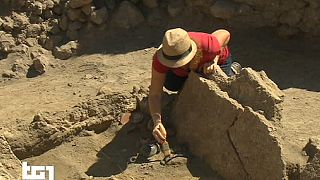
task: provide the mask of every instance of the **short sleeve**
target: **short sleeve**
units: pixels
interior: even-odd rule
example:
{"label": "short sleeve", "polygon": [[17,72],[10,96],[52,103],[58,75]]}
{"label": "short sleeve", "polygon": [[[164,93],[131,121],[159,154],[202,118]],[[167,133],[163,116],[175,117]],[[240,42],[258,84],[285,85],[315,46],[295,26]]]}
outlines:
{"label": "short sleeve", "polygon": [[161,73],[167,73],[169,69],[169,68],[160,63],[159,59],[157,58],[156,53],[155,53],[153,57],[152,67],[158,72]]}
{"label": "short sleeve", "polygon": [[211,34],[199,32],[188,32],[189,35],[197,44],[205,53],[216,55],[219,55],[221,51],[221,47],[216,37]]}
{"label": "short sleeve", "polygon": [[208,53],[212,53],[216,55],[219,55],[221,52],[221,47],[219,42],[216,37],[210,34],[209,36],[208,34],[208,42],[207,51]]}

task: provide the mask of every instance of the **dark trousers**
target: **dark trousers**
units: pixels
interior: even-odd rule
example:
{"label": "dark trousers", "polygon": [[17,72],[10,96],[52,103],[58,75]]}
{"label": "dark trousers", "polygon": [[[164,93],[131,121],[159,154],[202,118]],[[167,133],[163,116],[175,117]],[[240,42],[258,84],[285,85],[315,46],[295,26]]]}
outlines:
{"label": "dark trousers", "polygon": [[[174,91],[179,91],[183,86],[185,82],[188,77],[181,77],[176,75],[173,71],[169,71],[166,75],[166,79],[164,85],[164,86],[167,90]],[[230,77],[230,76],[234,75],[233,71],[231,69],[232,59],[231,54],[224,65],[219,65],[222,70]]]}

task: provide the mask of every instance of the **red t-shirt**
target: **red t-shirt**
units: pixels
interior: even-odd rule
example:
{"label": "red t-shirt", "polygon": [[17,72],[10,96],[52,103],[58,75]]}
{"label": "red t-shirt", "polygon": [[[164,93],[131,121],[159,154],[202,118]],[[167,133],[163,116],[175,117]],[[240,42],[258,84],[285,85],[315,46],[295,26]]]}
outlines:
{"label": "red t-shirt", "polygon": [[[219,66],[220,65],[225,63],[230,54],[228,47],[226,47],[221,50],[221,47],[217,39],[211,34],[204,33],[200,32],[188,32],[189,37],[196,42],[196,43],[202,51],[202,59],[200,60],[199,67],[208,62],[212,62],[216,55],[220,55],[220,57],[218,61]],[[157,72],[162,73],[166,73],[170,70],[171,70],[178,76],[183,77],[187,76],[189,72],[181,68],[170,68],[160,63],[155,53],[153,57],[153,61],[152,66]]]}

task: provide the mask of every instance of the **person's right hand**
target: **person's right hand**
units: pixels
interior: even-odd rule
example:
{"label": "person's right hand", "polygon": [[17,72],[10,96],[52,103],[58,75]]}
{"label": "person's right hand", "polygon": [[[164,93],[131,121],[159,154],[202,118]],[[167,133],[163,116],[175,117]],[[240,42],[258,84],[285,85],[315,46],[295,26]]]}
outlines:
{"label": "person's right hand", "polygon": [[155,139],[161,144],[166,141],[166,137],[167,135],[166,131],[162,123],[160,122],[162,121],[156,121],[154,124],[153,132],[152,133]]}

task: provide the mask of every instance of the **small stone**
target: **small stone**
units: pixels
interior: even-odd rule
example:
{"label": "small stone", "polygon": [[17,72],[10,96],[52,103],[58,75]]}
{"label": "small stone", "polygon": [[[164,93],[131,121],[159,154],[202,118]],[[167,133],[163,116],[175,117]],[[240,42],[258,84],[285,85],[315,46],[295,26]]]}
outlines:
{"label": "small stone", "polygon": [[91,74],[86,74],[84,77],[84,79],[93,79],[95,77]]}
{"label": "small stone", "polygon": [[90,20],[94,23],[99,25],[106,21],[108,17],[108,13],[106,7],[102,8],[91,13]]}
{"label": "small stone", "polygon": [[0,32],[0,52],[3,51],[1,52],[6,52],[6,53],[11,51],[11,49],[15,47],[16,44],[14,39],[11,34],[6,34],[5,32],[1,31]]}
{"label": "small stone", "polygon": [[45,56],[41,55],[39,56],[37,56],[33,61],[33,66],[36,71],[41,74],[45,73],[47,70],[47,68],[49,64],[48,60]]}
{"label": "small stone", "polygon": [[72,8],[79,8],[91,3],[93,1],[91,0],[70,0],[69,2],[69,6]]}
{"label": "small stone", "polygon": [[30,24],[29,18],[24,14],[22,12],[21,14],[14,12],[13,11],[11,16],[14,22],[14,28],[18,28],[21,29],[26,28],[26,26]]}
{"label": "small stone", "polygon": [[9,18],[11,17],[6,16],[6,18],[5,16],[2,23],[2,27],[6,30],[9,31],[13,30],[14,26],[14,22],[13,19]]}
{"label": "small stone", "polygon": [[27,31],[26,36],[29,37],[33,37],[33,38],[38,36],[41,32],[42,30],[40,25],[38,24],[31,24],[27,26]]}
{"label": "small stone", "polygon": [[47,9],[52,9],[54,7],[55,3],[51,0],[47,0],[43,2],[45,3]]}
{"label": "small stone", "polygon": [[45,10],[43,13],[43,17],[46,19],[50,19],[53,15],[53,11],[51,10]]}
{"label": "small stone", "polygon": [[19,44],[18,46],[13,47],[11,51],[14,52],[26,53],[27,52],[29,47],[27,45],[23,44]]}
{"label": "small stone", "polygon": [[35,38],[27,38],[25,41],[27,46],[28,45],[30,47],[32,47],[36,45],[37,43],[37,39]]}
{"label": "small stone", "polygon": [[26,62],[25,60],[19,59],[17,60],[15,60],[11,68],[12,72],[23,73],[21,74],[26,74],[29,68],[29,66]]}
{"label": "small stone", "polygon": [[99,90],[97,94],[97,96],[102,95],[106,95],[111,93],[112,91],[112,89],[107,85],[103,85],[105,86],[102,86]]}
{"label": "small stone", "polygon": [[33,8],[33,12],[37,15],[41,15],[43,10],[43,4],[41,2],[37,1],[35,3],[34,1]]}
{"label": "small stone", "polygon": [[64,60],[65,60],[73,56],[74,55],[76,55],[77,51],[77,50],[79,46],[78,42],[74,41],[71,41],[66,44],[59,47],[56,47],[53,52],[53,55],[57,58]]}

